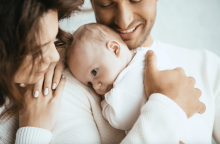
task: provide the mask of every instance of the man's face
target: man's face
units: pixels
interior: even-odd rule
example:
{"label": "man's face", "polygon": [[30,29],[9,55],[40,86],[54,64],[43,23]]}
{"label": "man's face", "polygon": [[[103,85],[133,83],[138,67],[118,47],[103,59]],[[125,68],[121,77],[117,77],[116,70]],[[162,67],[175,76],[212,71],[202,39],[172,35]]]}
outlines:
{"label": "man's face", "polygon": [[157,0],[91,0],[92,5],[95,13],[96,19],[97,22],[108,26],[116,31],[121,37],[125,42],[130,49],[134,49],[138,47],[143,46],[147,39],[154,24],[156,15],[156,6]]}

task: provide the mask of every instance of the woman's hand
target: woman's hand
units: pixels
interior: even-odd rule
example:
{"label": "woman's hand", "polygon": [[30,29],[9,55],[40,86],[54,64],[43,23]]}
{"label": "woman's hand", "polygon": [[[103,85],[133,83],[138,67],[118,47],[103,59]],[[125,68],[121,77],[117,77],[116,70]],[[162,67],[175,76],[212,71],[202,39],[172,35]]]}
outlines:
{"label": "woman's hand", "polygon": [[60,56],[60,60],[56,63],[51,63],[46,74],[45,74],[43,79],[36,83],[33,89],[33,95],[34,97],[38,97],[41,92],[43,86],[43,93],[45,96],[51,93],[51,87],[54,90],[57,86],[59,84],[62,73],[66,66],[65,61],[65,55],[66,49],[64,48],[60,48],[56,50],[59,52]]}
{"label": "woman's hand", "polygon": [[62,77],[59,84],[58,83],[57,89],[53,92],[49,93],[48,96],[45,96],[41,93],[40,93],[38,98],[34,98],[32,95],[32,87],[25,87],[29,89],[25,95],[25,103],[27,107],[19,112],[19,127],[36,127],[49,130],[49,131],[53,131],[52,130],[55,125],[58,115],[60,107],[61,101],[61,99],[65,83],[66,80],[64,76],[62,76]]}
{"label": "woman's hand", "polygon": [[149,50],[146,55],[146,66],[144,82],[145,86],[145,90],[148,97],[152,94],[155,93],[160,93],[168,97],[178,104],[183,110],[186,114],[188,118],[192,116],[196,113],[201,113],[201,114],[205,112],[206,108],[205,104],[201,102],[200,101],[199,99],[201,95],[201,91],[198,89],[194,87],[194,86],[196,82],[194,78],[186,76],[184,70],[181,68],[177,68],[173,70],[169,70],[159,71],[157,68],[157,61],[155,53],[153,51]]}

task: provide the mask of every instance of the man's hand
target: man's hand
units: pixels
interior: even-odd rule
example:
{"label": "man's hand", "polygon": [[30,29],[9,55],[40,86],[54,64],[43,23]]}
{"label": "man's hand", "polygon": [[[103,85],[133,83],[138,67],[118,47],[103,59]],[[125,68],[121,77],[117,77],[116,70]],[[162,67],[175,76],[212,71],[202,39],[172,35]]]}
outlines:
{"label": "man's hand", "polygon": [[153,51],[149,50],[146,54],[146,66],[144,82],[145,86],[145,90],[148,97],[148,99],[150,95],[154,93],[160,93],[168,97],[178,104],[183,110],[186,114],[189,119],[192,116],[196,113],[201,113],[201,114],[205,112],[206,108],[205,104],[201,102],[200,101],[199,99],[201,95],[201,91],[198,89],[194,87],[194,86],[196,82],[194,78],[186,76],[184,70],[181,68],[177,68],[173,70],[169,70],[159,71],[157,67],[157,59],[155,54]]}

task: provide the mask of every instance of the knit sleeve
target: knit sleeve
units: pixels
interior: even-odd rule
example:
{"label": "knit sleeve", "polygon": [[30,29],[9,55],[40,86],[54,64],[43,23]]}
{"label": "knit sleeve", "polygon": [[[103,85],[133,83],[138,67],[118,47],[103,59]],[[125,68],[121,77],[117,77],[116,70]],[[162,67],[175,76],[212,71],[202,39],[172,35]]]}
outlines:
{"label": "knit sleeve", "polygon": [[49,144],[50,141],[52,137],[52,133],[49,131],[48,130],[34,127],[22,127],[24,128],[19,128],[16,134],[16,137],[15,144],[29,144],[27,143],[36,144]]}
{"label": "knit sleeve", "polygon": [[167,97],[161,94],[152,94],[149,99],[147,103],[142,107],[141,114],[137,121],[129,133],[124,139],[121,143],[123,144],[126,143],[160,143],[179,144],[180,139],[179,138],[179,133],[181,129],[184,125],[186,120],[187,120],[187,117],[185,113],[174,101]]}

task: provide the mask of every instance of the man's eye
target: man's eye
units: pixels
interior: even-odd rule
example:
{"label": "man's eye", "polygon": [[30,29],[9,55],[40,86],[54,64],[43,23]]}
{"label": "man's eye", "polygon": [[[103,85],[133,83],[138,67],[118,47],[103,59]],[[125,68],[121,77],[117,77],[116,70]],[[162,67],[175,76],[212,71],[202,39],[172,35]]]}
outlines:
{"label": "man's eye", "polygon": [[95,69],[91,71],[92,75],[96,76],[97,72],[97,69]]}
{"label": "man's eye", "polygon": [[115,3],[110,3],[112,4],[105,5],[101,5],[102,8],[107,8],[113,5]]}

